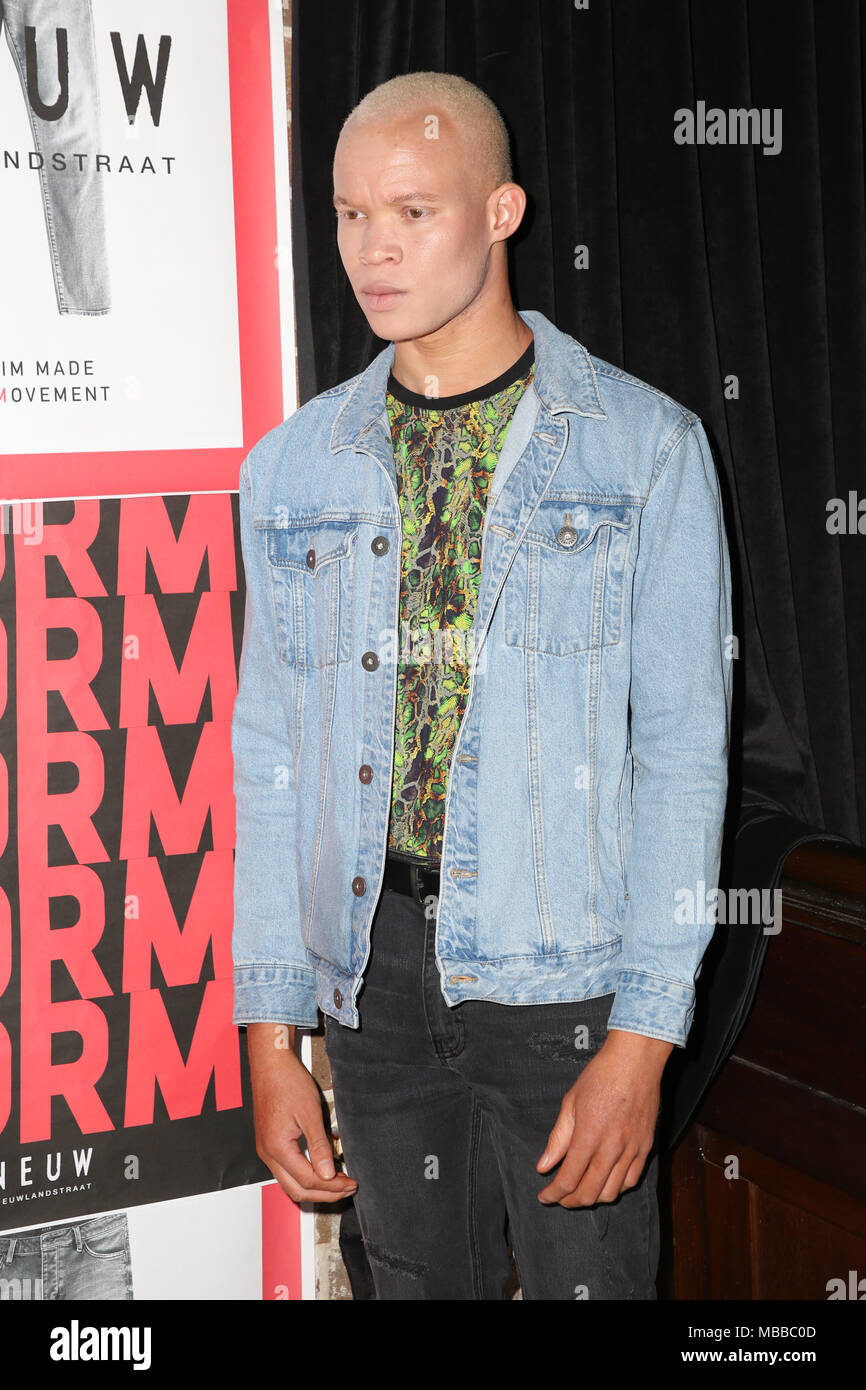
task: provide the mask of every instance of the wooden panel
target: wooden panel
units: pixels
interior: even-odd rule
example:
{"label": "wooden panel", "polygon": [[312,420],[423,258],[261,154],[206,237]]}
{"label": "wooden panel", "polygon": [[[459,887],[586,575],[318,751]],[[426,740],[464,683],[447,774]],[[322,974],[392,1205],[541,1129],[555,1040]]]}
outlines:
{"label": "wooden panel", "polygon": [[755,1216],[751,1237],[755,1270],[754,1288],[751,1297],[761,1299],[824,1300],[828,1299],[827,1282],[839,1276],[847,1281],[849,1269],[866,1271],[866,1240],[768,1193],[751,1188],[755,1195]]}
{"label": "wooden panel", "polygon": [[722,1169],[703,1161],[703,1180],[706,1214],[707,1244],[705,1254],[707,1273],[705,1284],[708,1298],[722,1300],[751,1298],[750,1197],[752,1190],[747,1182],[726,1180]]}
{"label": "wooden panel", "polygon": [[840,1190],[863,1202],[866,1198],[866,1114],[831,1097],[756,1068],[734,1058],[728,1062],[701,1107],[698,1118],[707,1127],[730,1137],[731,1142],[758,1150],[803,1173]]}
{"label": "wooden panel", "polygon": [[[700,1143],[700,1126],[692,1125],[674,1151],[670,1165],[662,1165],[659,1188],[662,1235],[662,1258],[660,1262],[659,1294],[661,1298],[705,1298],[707,1281],[705,1253],[707,1248],[703,1168]],[[689,1294],[682,1294],[681,1289],[689,1289]]]}
{"label": "wooden panel", "polygon": [[[704,1099],[697,1116],[672,1155],[665,1220],[670,1220],[670,1260],[660,1296],[682,1299],[827,1300],[830,1279],[866,1278],[866,1071],[863,1042],[866,1032],[866,851],[808,843],[789,856],[783,876],[783,927],[771,940],[752,1013],[726,1065]],[[730,1176],[730,1157],[737,1158],[738,1176]]]}
{"label": "wooden panel", "polygon": [[702,1151],[706,1162],[724,1170],[729,1156],[734,1152],[738,1160],[740,1178],[757,1188],[845,1230],[851,1231],[866,1240],[866,1202],[860,1202],[848,1194],[810,1177],[764,1154],[733,1142],[724,1136],[707,1130],[702,1132]]}
{"label": "wooden panel", "polygon": [[863,1043],[866,1032],[866,948],[855,942],[785,921],[779,935],[770,939],[756,1003],[735,1048],[735,1055],[863,1108],[866,1115],[866,1070]]}

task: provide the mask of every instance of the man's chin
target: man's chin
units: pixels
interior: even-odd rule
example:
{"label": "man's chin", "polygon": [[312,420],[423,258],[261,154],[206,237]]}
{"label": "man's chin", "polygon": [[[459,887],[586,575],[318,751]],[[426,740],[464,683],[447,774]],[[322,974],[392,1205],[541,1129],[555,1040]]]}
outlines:
{"label": "man's chin", "polygon": [[395,312],[365,315],[374,334],[379,337],[395,344],[416,341],[429,336],[438,331],[444,325],[435,315],[424,319],[407,312]]}
{"label": "man's chin", "polygon": [[394,310],[385,312],[365,312],[365,316],[372,331],[376,336],[387,341],[399,342],[411,340],[421,335],[423,331],[417,323],[413,322],[412,316],[395,308]]}

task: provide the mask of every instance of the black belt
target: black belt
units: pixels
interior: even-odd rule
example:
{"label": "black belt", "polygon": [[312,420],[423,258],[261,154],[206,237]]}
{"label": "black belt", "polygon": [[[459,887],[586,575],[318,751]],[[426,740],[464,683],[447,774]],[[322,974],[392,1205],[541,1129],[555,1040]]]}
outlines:
{"label": "black belt", "polygon": [[440,890],[440,874],[438,868],[429,869],[386,855],[383,887],[412,898],[420,905],[425,906],[425,900],[432,895],[438,899]]}

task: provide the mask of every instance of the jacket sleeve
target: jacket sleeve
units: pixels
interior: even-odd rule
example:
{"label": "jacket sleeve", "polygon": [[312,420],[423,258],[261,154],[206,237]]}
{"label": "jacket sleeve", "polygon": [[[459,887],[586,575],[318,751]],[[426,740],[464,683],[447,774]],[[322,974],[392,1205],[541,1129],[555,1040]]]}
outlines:
{"label": "jacket sleeve", "polygon": [[253,531],[249,454],[241,466],[239,482],[240,532],[246,584],[246,605],[238,691],[233,711],[231,729],[236,826],[232,951],[234,968],[234,1024],[271,1021],[304,1026],[318,1025],[315,972],[303,943],[297,882],[295,842],[295,777],[292,748],[286,728],[287,690],[294,677],[291,666],[280,669],[264,543]]}
{"label": "jacket sleeve", "polygon": [[704,951],[714,931],[714,914],[706,899],[718,886],[727,784],[732,681],[730,567],[715,466],[703,426],[697,419],[675,439],[652,485],[641,516],[632,601],[631,744],[635,765],[633,834],[626,876],[627,896],[617,988],[608,1026],[685,1045],[695,1009],[695,983]]}

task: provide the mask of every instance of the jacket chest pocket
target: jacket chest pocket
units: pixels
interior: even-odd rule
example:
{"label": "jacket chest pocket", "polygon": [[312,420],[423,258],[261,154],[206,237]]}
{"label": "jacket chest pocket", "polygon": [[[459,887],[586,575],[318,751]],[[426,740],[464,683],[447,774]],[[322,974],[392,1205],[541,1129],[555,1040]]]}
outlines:
{"label": "jacket chest pocket", "polygon": [[349,660],[351,653],[351,577],[352,554],[358,523],[329,521],[283,526],[261,524],[271,580],[280,660],[305,668],[323,668]]}
{"label": "jacket chest pocket", "polygon": [[541,503],[526,532],[515,557],[505,585],[505,639],[509,646],[562,657],[618,643],[621,635],[625,572],[632,531],[631,508],[622,504],[589,504],[550,500]]}

